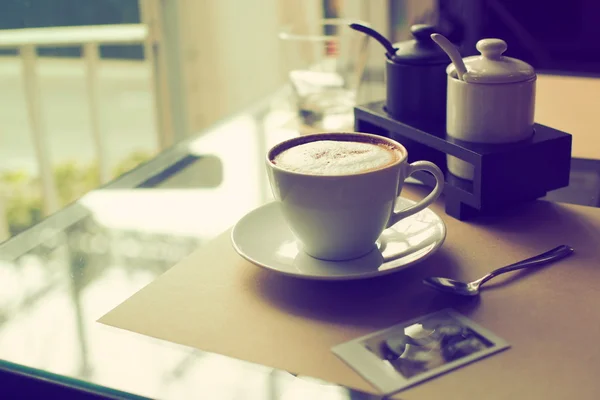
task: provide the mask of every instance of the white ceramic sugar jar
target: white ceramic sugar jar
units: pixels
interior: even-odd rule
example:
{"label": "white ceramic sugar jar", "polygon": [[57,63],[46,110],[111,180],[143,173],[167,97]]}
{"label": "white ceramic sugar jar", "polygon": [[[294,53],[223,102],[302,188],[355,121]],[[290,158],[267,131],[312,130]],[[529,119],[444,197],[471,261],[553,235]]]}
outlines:
{"label": "white ceramic sugar jar", "polygon": [[[459,80],[453,63],[447,68],[448,80],[447,105],[447,135],[463,141],[494,144],[515,142],[527,139],[533,135],[536,74],[532,66],[520,60],[502,55],[507,49],[506,43],[499,39],[482,39],[475,45],[481,55],[464,58],[467,71],[463,76],[463,80]],[[472,165],[452,156],[447,156],[448,168],[452,174],[471,181],[475,172]]]}

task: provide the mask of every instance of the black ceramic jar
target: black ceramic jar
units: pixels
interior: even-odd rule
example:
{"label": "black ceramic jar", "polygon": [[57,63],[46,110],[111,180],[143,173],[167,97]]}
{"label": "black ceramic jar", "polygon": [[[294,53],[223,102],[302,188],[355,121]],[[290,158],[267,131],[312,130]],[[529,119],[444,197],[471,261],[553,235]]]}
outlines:
{"label": "black ceramic jar", "polygon": [[397,51],[391,56],[387,54],[386,67],[386,110],[393,118],[405,122],[424,120],[441,124],[445,124],[446,116],[447,79],[446,68],[450,62],[448,57],[430,37],[431,33],[437,33],[435,27],[428,25],[412,25],[411,30],[414,39],[393,44]]}

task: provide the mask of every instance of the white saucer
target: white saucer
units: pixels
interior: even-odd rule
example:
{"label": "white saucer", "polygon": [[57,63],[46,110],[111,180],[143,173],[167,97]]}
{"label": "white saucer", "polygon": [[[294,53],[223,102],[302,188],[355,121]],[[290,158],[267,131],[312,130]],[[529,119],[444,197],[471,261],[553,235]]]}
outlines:
{"label": "white saucer", "polygon": [[[446,237],[446,227],[441,218],[428,208],[401,221],[384,232],[378,242],[378,248],[367,255],[353,260],[334,262],[314,258],[301,251],[293,235],[287,226],[277,202],[271,202],[252,211],[239,220],[232,230],[231,239],[234,248],[242,257],[259,266],[277,273],[300,278],[320,280],[350,280],[370,278],[399,271],[425,259],[439,249]],[[398,209],[404,209],[415,202],[402,198],[398,202]]]}

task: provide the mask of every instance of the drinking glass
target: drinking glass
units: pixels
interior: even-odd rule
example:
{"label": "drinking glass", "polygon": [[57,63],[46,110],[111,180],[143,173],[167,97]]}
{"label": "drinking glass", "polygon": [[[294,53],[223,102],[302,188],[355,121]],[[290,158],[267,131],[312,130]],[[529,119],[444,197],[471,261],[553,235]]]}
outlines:
{"label": "drinking glass", "polygon": [[279,37],[283,44],[285,63],[301,121],[306,125],[327,130],[352,129],[354,124],[353,110],[367,59],[368,36],[352,30],[348,25],[353,22],[369,25],[363,21],[334,18],[319,20],[312,24],[296,25],[289,25],[280,30]]}

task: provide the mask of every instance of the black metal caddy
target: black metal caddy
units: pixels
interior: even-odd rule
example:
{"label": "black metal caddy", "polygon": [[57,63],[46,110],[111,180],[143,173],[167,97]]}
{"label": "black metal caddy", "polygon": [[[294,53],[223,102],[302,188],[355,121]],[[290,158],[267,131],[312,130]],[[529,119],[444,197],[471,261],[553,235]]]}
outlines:
{"label": "black metal caddy", "polygon": [[[391,117],[385,110],[385,102],[381,101],[355,107],[355,131],[376,134],[396,140],[405,146],[409,154],[409,162],[424,160],[433,162],[444,172],[446,179],[444,192],[446,213],[451,216],[460,220],[465,220],[482,215],[495,214],[519,204],[545,196],[547,192],[569,185],[572,138],[570,134],[539,124],[535,124],[534,133],[530,139],[516,143],[498,145],[468,143],[454,139],[446,135],[445,127],[440,121],[399,121]],[[446,155],[452,155],[473,165],[475,173],[473,181],[468,181],[452,175],[446,168]],[[436,185],[432,175],[419,171],[413,176],[428,186]]]}

